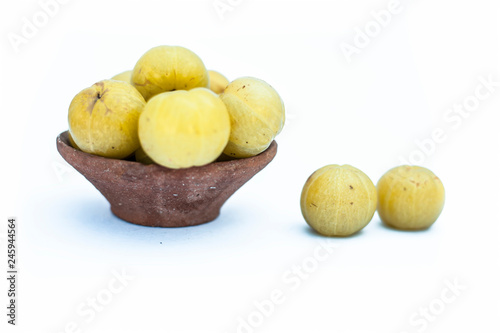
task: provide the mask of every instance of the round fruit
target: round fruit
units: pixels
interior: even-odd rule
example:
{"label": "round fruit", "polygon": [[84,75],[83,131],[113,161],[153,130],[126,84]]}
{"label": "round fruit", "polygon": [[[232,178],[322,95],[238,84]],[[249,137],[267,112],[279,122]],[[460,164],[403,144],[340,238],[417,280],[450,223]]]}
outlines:
{"label": "round fruit", "polygon": [[117,80],[122,81],[129,83],[130,83],[132,74],[132,70],[130,70],[118,74],[112,77],[113,80]]}
{"label": "round fruit", "polygon": [[77,94],[70,104],[68,116],[70,134],[78,147],[85,152],[112,158],[125,158],[134,152],[140,146],[137,132],[139,116],[145,105],[145,101],[141,94],[131,85],[125,82],[112,80],[104,80],[97,83]]}
{"label": "round fruit", "polygon": [[214,161],[222,152],[228,141],[230,130],[230,122],[228,113],[225,106],[215,93],[205,88],[198,88],[188,91],[183,90],[159,94],[151,99],[147,104],[139,120],[139,136],[142,148],[149,157],[156,163],[169,168],[184,168],[204,165]]}
{"label": "round fruit", "polygon": [[81,150],[78,146],[74,141],[70,133],[68,131],[68,138],[71,146],[76,149]]}
{"label": "round fruit", "polygon": [[209,77],[209,86],[211,90],[217,94],[218,94],[222,93],[229,83],[228,79],[220,73],[216,71],[210,70],[208,71]]}
{"label": "round fruit", "polygon": [[428,228],[437,220],[443,208],[445,199],[445,193],[443,185],[439,178],[429,170],[425,168],[416,166],[400,166],[390,170],[382,176],[377,185],[378,196],[379,200],[378,207],[378,212],[382,221],[388,225],[397,228],[407,230],[415,230]]}
{"label": "round fruit", "polygon": [[283,127],[285,119],[285,111],[283,103],[277,92],[267,83],[259,79],[248,77],[237,79],[231,82],[220,96],[227,108],[231,119],[231,133],[228,145],[223,152],[230,156],[240,158],[254,156],[266,150],[274,139],[277,134],[279,134]]}
{"label": "round fruit", "polygon": [[367,225],[373,217],[377,204],[377,197],[376,188],[368,176],[358,169],[348,165],[328,165],[314,172],[308,179],[303,188],[301,196],[301,209],[304,218],[309,225],[320,234],[327,236],[347,236],[356,233]]}
{"label": "round fruit", "polygon": [[208,87],[209,81],[208,73],[201,59],[193,52],[183,47],[177,46],[158,46],[147,51],[137,62],[133,70],[131,82],[147,100],[159,93],[176,90],[189,90],[198,87]]}

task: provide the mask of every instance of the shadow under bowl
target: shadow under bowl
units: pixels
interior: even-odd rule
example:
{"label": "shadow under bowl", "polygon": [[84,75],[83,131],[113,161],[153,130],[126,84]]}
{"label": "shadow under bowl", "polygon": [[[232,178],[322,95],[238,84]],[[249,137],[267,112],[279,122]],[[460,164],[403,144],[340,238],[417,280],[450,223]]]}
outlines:
{"label": "shadow under bowl", "polygon": [[96,187],[110,203],[112,212],[119,218],[132,223],[146,226],[163,227],[180,227],[197,225],[211,221],[218,217],[221,207],[230,196],[256,174],[271,162],[277,152],[277,144],[274,140],[267,150],[256,156],[248,158],[217,162],[198,167],[194,167],[183,169],[171,169],[154,164],[147,165],[133,161],[107,158],[83,152],[71,146],[67,130],[57,137],[57,148],[62,157]]}

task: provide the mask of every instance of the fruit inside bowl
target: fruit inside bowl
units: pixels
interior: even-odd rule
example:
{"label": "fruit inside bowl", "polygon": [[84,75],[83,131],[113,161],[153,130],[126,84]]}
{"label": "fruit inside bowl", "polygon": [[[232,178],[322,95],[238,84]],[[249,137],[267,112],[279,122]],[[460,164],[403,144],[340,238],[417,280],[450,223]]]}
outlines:
{"label": "fruit inside bowl", "polygon": [[253,157],[214,162],[203,166],[179,169],[171,169],[155,164],[148,165],[133,161],[102,157],[73,148],[70,142],[69,132],[65,131],[57,137],[57,149],[64,159],[91,182],[104,196],[110,203],[112,212],[118,217],[126,221],[141,225],[159,227],[180,227],[197,225],[214,220],[220,214],[220,208],[231,195],[256,174],[271,162],[277,152],[277,145],[275,141],[263,152]]}
{"label": "fruit inside bowl", "polygon": [[188,49],[178,46],[158,46],[147,51],[137,62],[133,69],[119,74],[108,80],[102,80],[79,92],[71,101],[68,112],[68,130],[57,137],[57,147],[64,159],[87,178],[110,201],[112,213],[125,220],[140,225],[170,227],[195,225],[213,220],[218,216],[221,206],[234,192],[270,162],[276,154],[277,145],[274,139],[282,130],[285,119],[284,104],[276,90],[264,81],[253,77],[240,78],[230,82],[220,73],[207,70],[199,57]]}

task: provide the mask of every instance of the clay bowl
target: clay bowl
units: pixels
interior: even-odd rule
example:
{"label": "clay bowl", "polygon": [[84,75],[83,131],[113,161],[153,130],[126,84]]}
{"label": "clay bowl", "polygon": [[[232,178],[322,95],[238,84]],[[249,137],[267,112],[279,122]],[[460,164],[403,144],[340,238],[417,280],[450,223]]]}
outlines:
{"label": "clay bowl", "polygon": [[170,169],[155,164],[147,165],[135,161],[111,159],[89,154],[73,148],[70,144],[67,130],[57,137],[57,149],[64,159],[91,182],[104,196],[110,203],[112,212],[118,217],[126,221],[144,226],[167,227],[180,227],[197,225],[214,220],[220,214],[220,208],[231,195],[256,174],[272,161],[277,152],[277,145],[274,140],[268,149],[255,157],[216,162],[200,167],[194,167],[186,169]]}

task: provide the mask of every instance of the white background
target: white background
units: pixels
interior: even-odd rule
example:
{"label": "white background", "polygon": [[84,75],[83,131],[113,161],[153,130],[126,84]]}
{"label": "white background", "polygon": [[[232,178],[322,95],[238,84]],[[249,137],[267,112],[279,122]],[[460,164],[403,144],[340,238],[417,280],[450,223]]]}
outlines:
{"label": "white background", "polygon": [[[500,197],[499,86],[467,117],[452,122],[444,118],[448,109],[473,97],[481,77],[500,82],[500,13],[498,1],[407,0],[400,3],[400,12],[348,61],[341,50],[342,43],[353,44],[357,30],[373,23],[371,12],[387,8],[390,1],[281,1],[233,0],[232,10],[219,15],[212,1],[67,1],[38,31],[15,50],[8,37],[22,32],[22,27],[42,10],[37,0],[2,2],[0,11],[2,148],[1,161],[1,268],[6,271],[6,217],[15,215],[19,221],[19,268],[18,327],[6,325],[7,280],[0,282],[1,331],[35,332],[237,332],[241,319],[252,325],[238,332],[338,332],[342,333],[403,332],[495,332],[500,330],[500,241],[498,208]],[[67,128],[67,107],[75,94],[95,82],[131,68],[147,49],[161,44],[186,46],[198,54],[209,69],[219,70],[231,80],[241,76],[256,76],[273,85],[284,99],[287,112],[286,127],[277,139],[280,148],[274,161],[229,199],[217,220],[201,226],[177,229],[158,229],[136,226],[115,218],[101,194],[61,158],[56,150],[56,136]],[[325,239],[310,231],[300,214],[299,199],[304,180],[315,170],[327,164],[352,164],[365,172],[375,183],[383,173],[417,153],[417,143],[430,138],[439,127],[447,138],[417,162],[433,170],[443,181],[447,194],[444,212],[433,227],[423,232],[401,232],[384,227],[377,215],[363,231],[353,237]],[[113,272],[123,271],[133,277],[122,290],[106,300],[108,284],[114,282]],[[259,315],[255,302],[267,304],[274,289],[283,292],[283,302]],[[92,315],[79,313],[96,295],[109,302]],[[319,263],[314,255],[321,243],[338,247]],[[465,286],[446,304],[441,299],[443,294],[450,297],[449,282]],[[292,269],[307,264],[308,275],[290,282]],[[431,305],[432,321],[417,314]]]}

